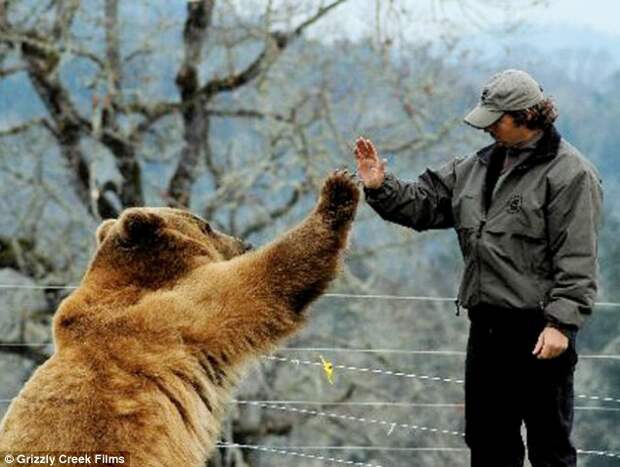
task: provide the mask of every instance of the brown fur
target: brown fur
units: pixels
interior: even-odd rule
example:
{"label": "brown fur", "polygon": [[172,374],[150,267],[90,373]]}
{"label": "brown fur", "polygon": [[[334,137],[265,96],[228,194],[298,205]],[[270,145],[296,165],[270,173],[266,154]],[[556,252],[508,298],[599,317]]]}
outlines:
{"label": "brown fur", "polygon": [[130,452],[132,465],[143,467],[202,466],[217,441],[226,404],[244,362],[269,351],[304,324],[303,310],[324,291],[335,276],[359,199],[359,191],[348,175],[338,172],[327,179],[315,210],[298,226],[259,250],[246,253],[243,242],[210,229],[206,222],[186,212],[167,208],[134,208],[126,210],[118,220],[107,220],[97,229],[98,249],[78,289],[63,301],[54,318],[55,354],[37,370],[11,405],[0,427],[0,451],[67,451]]}

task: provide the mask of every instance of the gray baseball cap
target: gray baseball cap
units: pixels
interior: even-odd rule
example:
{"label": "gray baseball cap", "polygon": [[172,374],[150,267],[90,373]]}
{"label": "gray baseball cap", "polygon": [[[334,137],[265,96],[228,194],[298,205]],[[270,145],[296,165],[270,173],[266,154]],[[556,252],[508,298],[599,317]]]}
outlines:
{"label": "gray baseball cap", "polygon": [[475,128],[483,129],[493,124],[507,111],[515,111],[527,109],[539,103],[544,100],[543,89],[526,71],[509,69],[496,74],[484,85],[478,105],[469,113],[465,116],[464,121]]}

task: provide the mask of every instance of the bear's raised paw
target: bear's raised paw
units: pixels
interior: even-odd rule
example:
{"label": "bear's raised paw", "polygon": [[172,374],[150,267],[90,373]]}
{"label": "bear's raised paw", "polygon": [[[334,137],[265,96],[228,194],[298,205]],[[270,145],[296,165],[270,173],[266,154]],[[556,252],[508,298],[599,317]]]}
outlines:
{"label": "bear's raised paw", "polygon": [[332,173],[323,184],[319,206],[319,211],[328,216],[337,223],[352,220],[355,214],[360,197],[360,191],[352,175],[347,170],[337,170]]}

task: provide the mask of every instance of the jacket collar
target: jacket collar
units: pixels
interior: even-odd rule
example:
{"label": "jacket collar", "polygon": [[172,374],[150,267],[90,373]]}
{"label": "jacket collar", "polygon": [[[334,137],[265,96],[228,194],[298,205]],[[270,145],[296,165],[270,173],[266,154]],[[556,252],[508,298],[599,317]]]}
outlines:
{"label": "jacket collar", "polygon": [[[528,168],[538,163],[550,160],[556,157],[562,137],[553,124],[544,132],[542,137],[538,142],[532,154],[518,166],[522,169]],[[493,154],[506,148],[494,143],[483,148],[476,153],[480,161],[486,165]]]}

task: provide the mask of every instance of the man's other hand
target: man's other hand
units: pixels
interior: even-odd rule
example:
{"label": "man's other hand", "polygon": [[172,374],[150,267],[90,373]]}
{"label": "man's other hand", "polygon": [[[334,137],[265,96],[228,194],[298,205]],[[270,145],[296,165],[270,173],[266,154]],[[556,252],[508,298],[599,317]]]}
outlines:
{"label": "man's other hand", "polygon": [[548,326],[547,325],[541,333],[532,354],[537,356],[538,359],[551,359],[560,355],[568,348],[569,340],[562,332],[555,328]]}
{"label": "man's other hand", "polygon": [[379,188],[383,184],[385,177],[386,160],[380,160],[377,152],[372,142],[368,139],[361,137],[357,139],[354,151],[357,165],[357,174],[366,188],[373,189]]}

